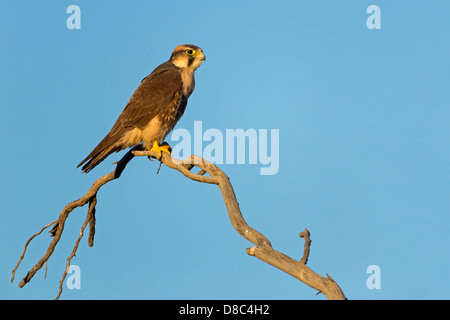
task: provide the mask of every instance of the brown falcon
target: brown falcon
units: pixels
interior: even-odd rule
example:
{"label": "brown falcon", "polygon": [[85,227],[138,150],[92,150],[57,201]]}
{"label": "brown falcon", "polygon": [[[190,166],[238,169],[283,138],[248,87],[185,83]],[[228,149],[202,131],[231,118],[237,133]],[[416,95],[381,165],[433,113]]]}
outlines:
{"label": "brown falcon", "polygon": [[81,168],[86,174],[112,153],[141,144],[149,150],[158,151],[160,156],[162,151],[170,154],[169,146],[160,144],[176,124],[185,111],[188,99],[192,93],[195,85],[194,72],[206,59],[201,48],[189,44],[177,46],[174,50],[169,60],[161,64],[149,75],[143,79],[131,97],[110,131],[94,149],[78,166],[85,165]]}

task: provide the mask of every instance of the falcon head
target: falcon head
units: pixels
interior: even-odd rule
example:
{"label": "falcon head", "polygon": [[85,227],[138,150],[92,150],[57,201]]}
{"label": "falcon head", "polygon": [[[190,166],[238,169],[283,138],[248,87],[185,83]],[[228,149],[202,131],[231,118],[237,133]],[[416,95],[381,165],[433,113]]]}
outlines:
{"label": "falcon head", "polygon": [[206,58],[201,48],[194,45],[188,44],[180,45],[175,48],[171,55],[170,60],[173,64],[180,68],[188,68],[194,71],[206,60]]}

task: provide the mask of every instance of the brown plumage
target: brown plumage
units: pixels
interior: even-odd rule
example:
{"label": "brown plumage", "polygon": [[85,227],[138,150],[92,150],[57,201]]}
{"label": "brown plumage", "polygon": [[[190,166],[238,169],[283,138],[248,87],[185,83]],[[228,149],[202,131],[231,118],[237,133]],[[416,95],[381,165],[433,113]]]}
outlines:
{"label": "brown plumage", "polygon": [[195,87],[194,71],[205,61],[205,56],[199,47],[192,45],[182,45],[176,47],[168,61],[160,65],[149,75],[143,79],[131,97],[110,131],[94,149],[78,166],[85,165],[81,168],[86,174],[112,153],[141,144],[148,148],[153,145],[153,151],[156,145],[156,150],[168,152],[166,149],[157,147],[174,127],[184,112],[189,98]]}

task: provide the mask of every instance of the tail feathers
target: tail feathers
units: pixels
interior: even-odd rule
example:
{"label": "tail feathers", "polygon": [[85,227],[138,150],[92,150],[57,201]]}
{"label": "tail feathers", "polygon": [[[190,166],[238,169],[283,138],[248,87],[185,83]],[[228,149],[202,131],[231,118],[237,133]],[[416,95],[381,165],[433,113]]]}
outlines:
{"label": "tail feathers", "polygon": [[82,168],[82,173],[87,173],[93,169],[112,153],[122,150],[122,148],[116,144],[116,139],[110,139],[113,137],[106,136],[92,152],[77,166],[77,168],[84,164]]}
{"label": "tail feathers", "polygon": [[[114,146],[110,146],[109,148],[105,149],[99,153],[95,155],[82,167],[82,171],[83,173],[87,173],[93,169],[99,164],[112,153],[121,150],[119,149],[118,149]],[[78,167],[82,165],[82,163],[81,162],[78,166]]]}

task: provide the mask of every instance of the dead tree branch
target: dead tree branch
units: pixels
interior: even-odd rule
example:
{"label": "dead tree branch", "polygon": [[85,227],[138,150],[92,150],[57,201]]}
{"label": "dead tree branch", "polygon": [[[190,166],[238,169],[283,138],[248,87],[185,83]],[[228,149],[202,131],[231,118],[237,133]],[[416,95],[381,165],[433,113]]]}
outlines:
{"label": "dead tree branch", "polygon": [[[310,249],[310,232],[306,229],[299,236],[305,239],[304,252],[300,261],[295,260],[273,249],[271,243],[264,235],[250,227],[243,218],[234,191],[227,175],[215,165],[197,156],[191,156],[183,161],[175,159],[163,152],[162,156],[159,160],[168,167],[178,171],[188,178],[202,183],[215,184],[220,188],[228,213],[231,223],[240,235],[256,246],[245,249],[247,253],[287,273],[313,288],[326,295],[328,299],[335,299],[340,300],[345,299],[343,292],[335,281],[327,274],[326,278],[319,275],[306,266]],[[13,282],[16,271],[25,254],[27,248],[31,240],[40,234],[48,227],[54,225],[50,232],[53,238],[45,254],[30,270],[18,285],[22,287],[31,280],[38,270],[48,261],[61,237],[66,220],[71,212],[78,207],[82,207],[88,204],[88,211],[86,219],[81,228],[80,234],[68,259],[65,271],[60,282],[60,287],[56,300],[61,296],[63,283],[69,269],[71,259],[75,256],[78,246],[86,228],[89,223],[89,232],[88,245],[93,246],[95,230],[95,207],[97,203],[97,193],[102,186],[115,179],[119,178],[129,161],[135,156],[146,156],[150,158],[158,158],[157,152],[143,151],[140,145],[131,149],[117,164],[115,170],[95,181],[86,194],[82,197],[68,204],[61,212],[58,219],[48,224],[26,242],[22,255],[12,273],[11,283]],[[201,170],[196,173],[191,172],[195,166]]]}

